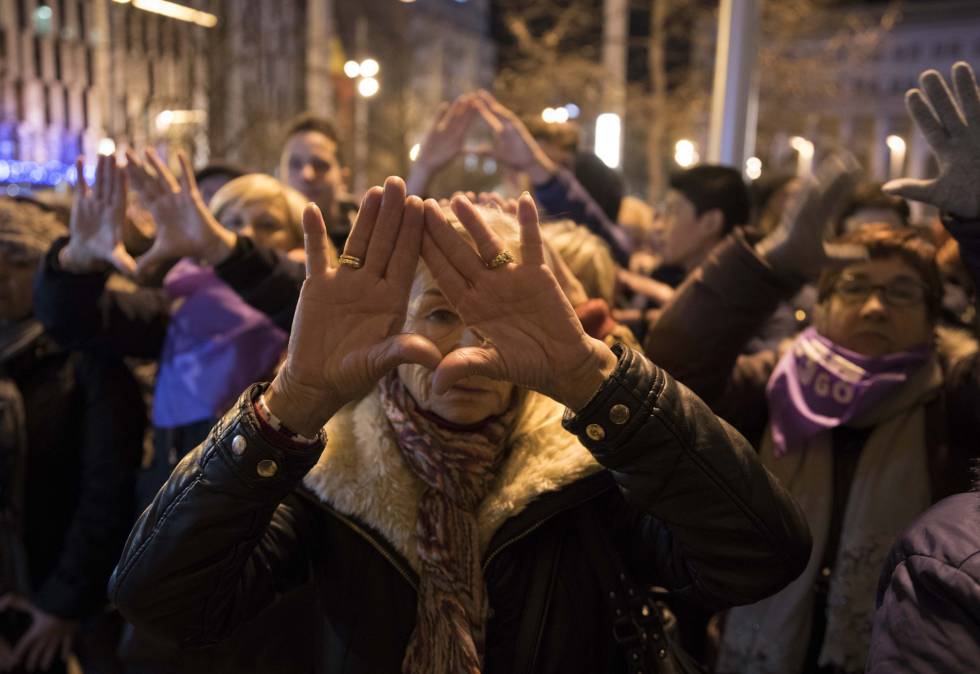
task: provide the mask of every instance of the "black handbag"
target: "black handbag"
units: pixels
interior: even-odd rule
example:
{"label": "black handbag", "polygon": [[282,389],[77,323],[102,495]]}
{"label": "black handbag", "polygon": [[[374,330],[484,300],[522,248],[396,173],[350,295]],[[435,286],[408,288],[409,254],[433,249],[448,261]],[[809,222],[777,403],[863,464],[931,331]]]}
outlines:
{"label": "black handbag", "polygon": [[612,626],[612,636],[624,656],[629,674],[706,674],[707,670],[681,648],[676,618],[662,599],[669,593],[661,588],[643,587],[634,582],[609,537],[605,527],[591,508],[585,508],[580,527],[585,550],[599,577],[600,588],[605,597]]}

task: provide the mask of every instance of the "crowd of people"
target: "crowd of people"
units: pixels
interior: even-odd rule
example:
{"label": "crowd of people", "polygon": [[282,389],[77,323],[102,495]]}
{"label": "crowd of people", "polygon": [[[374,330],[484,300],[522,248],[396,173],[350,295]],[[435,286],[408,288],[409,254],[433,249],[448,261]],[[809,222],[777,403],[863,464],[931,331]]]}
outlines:
{"label": "crowd of people", "polygon": [[[71,209],[64,214],[31,200],[0,199],[0,671],[156,674],[239,672],[419,673],[568,672],[783,674],[974,672],[980,660],[980,318],[980,92],[970,65],[957,63],[948,81],[931,69],[907,95],[908,113],[935,153],[938,176],[870,184],[849,154],[830,154],[811,176],[772,176],[749,187],[736,168],[704,164],[676,173],[656,209],[625,195],[618,175],[553,127],[530,126],[485,90],[464,95],[439,110],[409,172],[350,199],[340,139],[328,120],[305,114],[288,126],[276,177],[217,162],[196,172],[182,153],[168,163],[152,149],[100,157],[91,186],[79,162]],[[474,124],[488,129],[508,187],[491,193],[432,194],[430,185],[461,155]],[[935,207],[935,221],[910,223],[909,200]]]}

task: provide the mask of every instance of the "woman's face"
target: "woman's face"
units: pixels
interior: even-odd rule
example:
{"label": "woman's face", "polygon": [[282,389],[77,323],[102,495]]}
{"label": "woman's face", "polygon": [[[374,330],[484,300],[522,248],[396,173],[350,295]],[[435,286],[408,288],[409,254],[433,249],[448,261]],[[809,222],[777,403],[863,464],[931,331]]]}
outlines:
{"label": "woman's face", "polygon": [[250,237],[260,246],[287,252],[303,244],[289,223],[289,215],[285,199],[278,196],[270,198],[244,200],[228,204],[222,211],[219,220],[222,225],[237,234]]}
{"label": "woman's face", "polygon": [[[512,383],[476,376],[463,379],[445,393],[439,394],[432,391],[431,383],[432,371],[420,365],[406,364],[398,367],[398,376],[420,408],[456,424],[473,424],[506,411],[516,388]],[[436,282],[424,267],[420,266],[412,288],[404,331],[421,335],[432,341],[440,350],[444,356],[457,348],[480,345],[482,338],[473,330],[465,326],[437,286]]]}

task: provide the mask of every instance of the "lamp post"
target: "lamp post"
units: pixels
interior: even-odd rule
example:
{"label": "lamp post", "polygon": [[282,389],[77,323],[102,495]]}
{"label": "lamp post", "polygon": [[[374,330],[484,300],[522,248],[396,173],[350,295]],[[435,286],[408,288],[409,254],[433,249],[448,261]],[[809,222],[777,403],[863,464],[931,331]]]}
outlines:
{"label": "lamp post", "polygon": [[354,188],[356,194],[363,193],[367,188],[367,170],[369,117],[368,100],[376,95],[381,87],[378,78],[380,72],[380,64],[373,58],[365,58],[359,62],[352,60],[347,61],[344,66],[344,71],[347,77],[354,81],[357,93],[354,103]]}

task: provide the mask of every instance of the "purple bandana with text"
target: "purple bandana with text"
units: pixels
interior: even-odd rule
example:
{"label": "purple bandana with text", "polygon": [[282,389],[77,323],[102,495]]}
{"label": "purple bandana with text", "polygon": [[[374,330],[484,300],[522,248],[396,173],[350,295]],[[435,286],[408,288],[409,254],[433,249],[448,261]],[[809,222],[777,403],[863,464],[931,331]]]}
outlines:
{"label": "purple bandana with text", "polygon": [[873,407],[908,380],[909,374],[925,363],[933,351],[930,345],[879,357],[868,357],[843,348],[819,334],[812,326],[801,333],[778,363],[769,380],[766,390],[769,408],[775,455],[780,458],[788,451],[804,448],[805,443],[822,431],[845,425]]}

